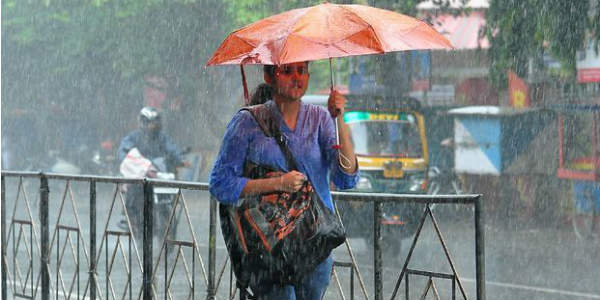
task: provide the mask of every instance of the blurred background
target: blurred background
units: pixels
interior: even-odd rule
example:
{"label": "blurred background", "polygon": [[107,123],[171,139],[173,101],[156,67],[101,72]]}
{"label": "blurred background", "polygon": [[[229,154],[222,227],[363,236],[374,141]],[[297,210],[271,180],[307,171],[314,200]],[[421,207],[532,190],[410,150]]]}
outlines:
{"label": "blurred background", "polygon": [[[333,63],[335,87],[348,97],[350,113],[344,117],[351,124],[363,177],[356,190],[371,192],[434,194],[484,193],[489,221],[488,256],[490,280],[498,280],[490,291],[509,297],[531,299],[600,298],[600,291],[592,278],[598,278],[600,222],[600,143],[598,121],[600,114],[600,8],[598,0],[565,1],[561,0],[359,0],[331,2],[363,4],[397,11],[426,21],[449,39],[456,49],[449,51],[416,51],[337,59]],[[142,106],[153,106],[162,113],[163,129],[180,147],[189,147],[192,166],[178,178],[206,182],[228,121],[243,104],[241,77],[237,66],[205,67],[205,63],[229,32],[255,21],[290,9],[317,4],[322,1],[292,0],[144,0],[36,1],[2,0],[1,130],[2,170],[41,171],[102,175],[118,175],[117,147],[126,133],[139,127],[137,117]],[[330,89],[330,61],[310,62],[311,80],[305,101],[322,105]],[[584,269],[566,272],[568,278],[537,276],[510,277],[528,261],[535,274],[564,271],[572,264]],[[471,230],[470,222],[458,220],[472,211],[437,209],[459,230]],[[262,68],[249,65],[247,73],[250,90],[262,81]],[[350,221],[369,210],[349,206],[344,209]],[[512,294],[495,290],[519,283],[530,285]],[[411,142],[412,150],[389,150],[402,140]],[[519,257],[506,267],[502,261],[506,256]],[[381,126],[386,119],[405,127]],[[553,287],[564,288],[561,292],[542,291]],[[394,208],[385,211],[394,220]],[[378,139],[390,146],[376,146]],[[554,258],[549,265],[545,255]],[[552,262],[561,261],[552,269]]]}

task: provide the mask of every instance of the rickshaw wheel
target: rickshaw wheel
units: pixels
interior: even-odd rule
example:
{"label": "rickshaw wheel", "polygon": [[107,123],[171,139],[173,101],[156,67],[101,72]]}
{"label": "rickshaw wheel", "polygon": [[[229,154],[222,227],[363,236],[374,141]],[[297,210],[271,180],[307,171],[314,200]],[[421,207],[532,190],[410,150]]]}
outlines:
{"label": "rickshaw wheel", "polygon": [[592,238],[599,238],[600,228],[600,214],[598,214],[600,207],[598,196],[599,196],[597,187],[584,186],[580,186],[578,190],[575,190],[575,185],[573,185],[574,190],[573,201],[573,212],[571,220],[573,226],[573,230],[578,240],[586,240]]}
{"label": "rickshaw wheel", "polygon": [[574,212],[572,219],[572,223],[574,232],[578,240],[585,240],[590,238],[594,238],[594,228],[600,225],[600,224],[594,224],[594,215],[591,213],[584,213]]}

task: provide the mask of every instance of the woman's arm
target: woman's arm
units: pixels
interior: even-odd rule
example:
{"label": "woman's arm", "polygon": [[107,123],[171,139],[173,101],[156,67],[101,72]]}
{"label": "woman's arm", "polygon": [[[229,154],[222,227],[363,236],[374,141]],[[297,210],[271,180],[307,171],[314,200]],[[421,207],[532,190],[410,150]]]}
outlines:
{"label": "woman's arm", "polygon": [[293,192],[299,190],[306,179],[304,175],[296,171],[289,172],[279,177],[260,179],[250,179],[243,176],[244,165],[248,152],[251,133],[256,130],[256,124],[248,112],[238,112],[228,125],[221,147],[210,176],[210,191],[220,202],[228,204],[236,204],[241,196],[243,196],[281,191]]}
{"label": "woman's arm", "polygon": [[353,145],[351,140],[349,127],[344,121],[343,117],[341,115],[338,119],[338,128],[340,143],[340,151],[343,157],[338,158],[342,160],[340,164],[341,169],[348,173],[355,173],[357,169],[356,158]]}
{"label": "woman's arm", "polygon": [[345,108],[346,98],[337,91],[333,90],[330,95],[328,102],[328,107],[330,108],[330,112],[334,111],[337,115],[338,123],[338,130],[340,147],[340,151],[343,156],[339,158],[341,161],[340,166],[345,173],[355,173],[357,169],[356,159],[354,149],[351,138],[349,126],[345,122],[343,116]]}
{"label": "woman's arm", "polygon": [[236,204],[246,184],[249,179],[243,177],[243,170],[249,144],[249,126],[252,126],[251,117],[248,112],[241,111],[237,113],[228,124],[216,159],[210,174],[209,183],[209,189],[211,194],[220,202],[227,204]]}

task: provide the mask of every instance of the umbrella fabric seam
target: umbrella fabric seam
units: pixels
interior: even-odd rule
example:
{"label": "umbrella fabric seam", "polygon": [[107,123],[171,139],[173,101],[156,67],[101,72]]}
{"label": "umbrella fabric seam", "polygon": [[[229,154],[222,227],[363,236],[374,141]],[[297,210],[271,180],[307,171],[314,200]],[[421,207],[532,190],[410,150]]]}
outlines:
{"label": "umbrella fabric seam", "polygon": [[[304,36],[292,33],[290,36],[293,35],[297,38],[309,41],[316,44],[324,45],[328,45],[350,55],[352,55],[347,51],[343,49],[335,43],[331,44],[325,44],[327,43],[312,40]],[[368,48],[375,50],[371,53],[375,54],[380,53],[385,53],[385,51],[382,46],[380,41],[377,39],[378,44],[376,45],[380,46],[376,48],[372,47]],[[369,26],[363,30],[348,36],[349,37],[359,34],[365,30],[369,30],[375,34],[373,27]],[[332,56],[332,58],[334,57],[338,57],[336,56]],[[344,40],[340,40],[339,42],[343,41]],[[364,53],[367,54],[369,53]],[[327,58],[322,58],[325,59]]]}
{"label": "umbrella fabric seam", "polygon": [[344,7],[342,6],[341,8],[351,13],[357,17],[360,20],[367,25],[368,28],[372,31],[374,36],[379,44],[379,48],[381,49],[381,52],[385,52],[384,45],[381,40],[374,27],[370,23],[365,20],[358,14],[352,10],[346,7]]}
{"label": "umbrella fabric seam", "polygon": [[[358,34],[368,28],[374,36],[378,44],[378,49],[373,53],[385,53],[384,44],[382,44],[381,40],[373,26],[367,22],[359,15],[353,11],[347,8],[342,6],[341,8],[346,11],[357,17],[366,28],[355,33],[339,39],[340,40],[336,42],[344,41],[343,40],[354,35]],[[286,36],[285,40],[281,49],[286,49],[289,38],[293,35],[298,38],[309,41],[313,43],[324,45],[330,45],[335,48],[341,50],[341,51],[350,55],[349,52],[342,49],[334,43],[327,44],[323,42],[315,41],[302,35],[298,34],[293,30],[290,30],[288,35]],[[276,61],[281,62],[281,54]],[[306,12],[304,15],[299,17],[297,21],[306,15]]]}
{"label": "umbrella fabric seam", "polygon": [[294,62],[360,55],[378,54],[399,51],[430,49],[453,49],[452,43],[426,22],[412,17],[363,5],[346,5],[320,4],[318,10],[303,9],[290,13],[284,13],[268,17],[263,22],[257,21],[238,30],[223,42],[224,47],[219,47],[214,55],[210,65],[225,64],[282,64]]}
{"label": "umbrella fabric seam", "polygon": [[[293,33],[294,35],[294,31],[289,29],[285,31],[287,31],[287,36],[286,34],[283,38],[279,38],[283,40],[283,41],[281,49],[286,49],[287,43],[289,38]],[[277,58],[278,59],[271,59],[274,65],[279,65],[281,61],[282,52],[280,52]],[[306,15],[310,9],[305,9],[302,15],[297,17],[295,22],[296,22]],[[275,41],[279,39],[275,39],[271,41]]]}
{"label": "umbrella fabric seam", "polygon": [[[209,66],[211,65],[215,65],[224,63],[229,64],[236,64],[229,61],[235,60],[230,58],[224,61],[216,63],[211,61],[216,58],[213,56],[209,61],[207,64]],[[238,40],[242,41],[247,44],[253,48],[256,48],[256,45],[253,44],[239,36],[234,34],[233,36],[235,36]],[[236,59],[241,57],[243,56],[247,56],[249,53],[250,52],[245,52],[235,57]]]}

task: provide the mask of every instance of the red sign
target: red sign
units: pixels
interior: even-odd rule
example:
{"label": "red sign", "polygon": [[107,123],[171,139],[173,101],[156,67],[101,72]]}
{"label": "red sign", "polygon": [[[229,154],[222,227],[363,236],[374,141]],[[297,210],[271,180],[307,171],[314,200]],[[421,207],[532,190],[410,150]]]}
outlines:
{"label": "red sign", "polygon": [[517,108],[529,107],[530,105],[529,88],[525,82],[512,71],[508,71],[508,83],[510,103],[511,106]]}
{"label": "red sign", "polygon": [[578,69],[577,72],[577,79],[579,83],[583,83],[600,82],[600,68],[591,68],[587,69]]}
{"label": "red sign", "polygon": [[595,43],[591,41],[588,41],[586,48],[582,50],[577,52],[577,59],[576,63],[577,71],[577,78],[579,83],[585,83],[600,82],[600,53],[597,53],[595,47]]}

